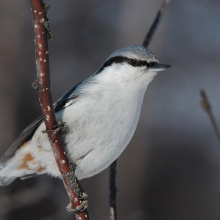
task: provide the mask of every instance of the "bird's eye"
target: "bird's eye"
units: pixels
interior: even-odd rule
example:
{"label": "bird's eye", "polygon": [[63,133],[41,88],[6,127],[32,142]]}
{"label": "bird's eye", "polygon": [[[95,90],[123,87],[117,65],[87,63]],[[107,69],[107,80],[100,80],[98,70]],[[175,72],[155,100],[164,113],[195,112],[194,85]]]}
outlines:
{"label": "bird's eye", "polygon": [[149,62],[147,66],[150,67],[155,67],[157,63],[158,62],[150,62],[150,64]]}
{"label": "bird's eye", "polygon": [[137,60],[133,59],[132,60],[131,58],[130,63],[132,66],[137,66],[138,62]]}

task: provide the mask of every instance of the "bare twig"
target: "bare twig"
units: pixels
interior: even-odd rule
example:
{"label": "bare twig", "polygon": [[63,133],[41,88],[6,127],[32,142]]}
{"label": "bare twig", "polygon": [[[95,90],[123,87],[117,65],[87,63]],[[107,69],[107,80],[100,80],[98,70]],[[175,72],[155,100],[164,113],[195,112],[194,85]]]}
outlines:
{"label": "bare twig", "polygon": [[[109,174],[109,196],[110,214],[110,220],[117,220],[117,212],[116,199],[117,195],[116,178],[117,160],[116,160],[110,165]],[[143,43],[143,47],[148,47],[158,26],[160,21],[161,21],[168,5],[171,1],[172,0],[164,0],[164,1],[158,12],[157,16],[156,16],[154,21]]]}
{"label": "bare twig", "polygon": [[165,13],[166,9],[168,5],[171,1],[172,0],[164,0],[162,5],[161,6],[155,19],[151,26],[151,27],[144,41],[143,46],[147,48],[149,46],[151,39],[152,41],[153,35],[154,35],[159,24]]}
{"label": "bare twig", "polygon": [[[45,125],[48,131],[54,130],[57,125],[55,114],[53,108],[52,100],[50,83],[49,66],[49,59],[48,52],[47,37],[51,38],[48,20],[46,16],[46,12],[48,8],[48,4],[43,4],[42,0],[31,0],[31,4],[34,23],[35,37],[36,62],[37,74],[37,81],[35,81],[34,85],[39,91],[40,102]],[[83,202],[75,192],[70,182],[67,177],[72,171],[69,166],[69,161],[65,154],[62,141],[59,132],[48,132],[48,137],[54,153],[56,161],[62,176],[64,184],[68,194],[71,204],[74,209]],[[89,215],[86,209],[84,211],[76,213],[76,219],[81,220],[89,219]]]}
{"label": "bare twig", "polygon": [[110,168],[109,177],[109,198],[110,214],[110,220],[117,220],[117,208],[116,201],[117,193],[116,176],[117,160],[116,160],[111,164]]}
{"label": "bare twig", "polygon": [[209,117],[215,132],[220,145],[220,133],[215,119],[212,111],[210,103],[206,94],[204,90],[201,90],[200,92],[201,98],[200,103],[205,112],[207,113]]}

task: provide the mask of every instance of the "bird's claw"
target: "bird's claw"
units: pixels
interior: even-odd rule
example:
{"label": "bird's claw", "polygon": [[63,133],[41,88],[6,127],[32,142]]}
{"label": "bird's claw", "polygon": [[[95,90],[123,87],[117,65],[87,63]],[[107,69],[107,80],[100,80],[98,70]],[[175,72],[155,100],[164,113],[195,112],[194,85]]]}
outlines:
{"label": "bird's claw", "polygon": [[88,197],[88,194],[83,191],[84,192],[81,192],[79,199],[80,197],[80,199],[85,201]]}
{"label": "bird's claw", "polygon": [[60,132],[63,133],[65,131],[67,131],[67,127],[66,123],[62,122],[58,122],[57,125],[56,125],[50,130],[43,130],[42,133],[48,133],[52,132],[53,133],[51,137],[50,138],[50,139],[54,137],[53,136]]}
{"label": "bird's claw", "polygon": [[88,207],[88,200],[86,200],[82,201],[79,205],[77,205],[75,209],[73,209],[72,205],[71,201],[66,208],[68,212],[72,213],[77,212],[81,212],[87,209]]}

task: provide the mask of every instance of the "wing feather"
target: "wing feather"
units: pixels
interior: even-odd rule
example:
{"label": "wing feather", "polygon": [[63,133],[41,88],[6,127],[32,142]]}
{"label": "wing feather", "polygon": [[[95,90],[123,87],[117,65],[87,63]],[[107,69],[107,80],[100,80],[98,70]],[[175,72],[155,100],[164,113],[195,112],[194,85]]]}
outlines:
{"label": "wing feather", "polygon": [[[22,132],[18,137],[11,145],[9,148],[1,158],[0,160],[0,164],[4,164],[7,160],[13,157],[16,151],[23,143],[27,141],[31,138],[35,131],[38,127],[43,121],[43,117],[41,116],[40,116],[34,121],[24,130]],[[53,104],[55,112],[57,112],[61,109],[66,107],[65,106],[66,102],[79,96],[77,95],[76,91],[77,89],[82,82],[81,82],[75,86],[70,90],[62,97],[57,101]]]}

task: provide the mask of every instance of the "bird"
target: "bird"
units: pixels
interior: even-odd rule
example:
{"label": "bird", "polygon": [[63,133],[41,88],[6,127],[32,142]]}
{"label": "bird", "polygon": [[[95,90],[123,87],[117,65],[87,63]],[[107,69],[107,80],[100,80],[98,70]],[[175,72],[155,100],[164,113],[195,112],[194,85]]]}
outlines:
{"label": "bird", "polygon": [[[75,175],[78,180],[91,177],[99,173],[108,167],[112,162],[116,160],[125,149],[129,143],[136,129],[138,122],[145,92],[149,84],[159,72],[164,71],[172,66],[160,63],[152,52],[144,47],[136,45],[130,45],[117,50],[110,55],[96,72],[75,86],[55,103],[53,107],[58,121],[64,122],[67,128],[61,135],[65,148],[65,152],[71,163],[75,164]],[[48,174],[54,177],[62,178],[55,160],[45,129],[46,129],[41,115],[23,131],[0,159],[0,186],[10,185],[17,177],[23,179],[42,174]]]}

